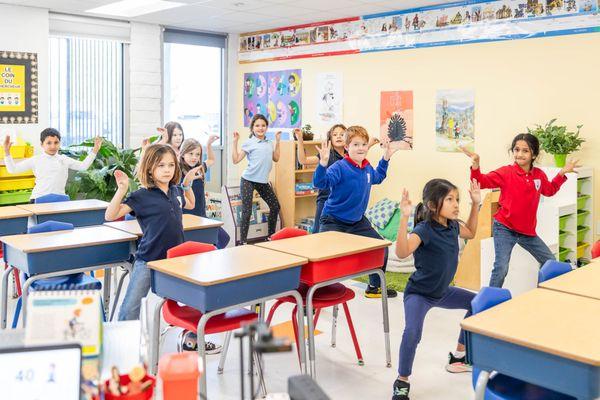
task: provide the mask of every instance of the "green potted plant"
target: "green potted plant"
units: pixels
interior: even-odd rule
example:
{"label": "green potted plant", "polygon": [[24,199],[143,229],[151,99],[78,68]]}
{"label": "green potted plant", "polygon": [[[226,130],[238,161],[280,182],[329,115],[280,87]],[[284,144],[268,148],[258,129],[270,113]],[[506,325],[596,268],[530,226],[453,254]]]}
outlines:
{"label": "green potted plant", "polygon": [[537,125],[533,129],[527,128],[528,132],[534,135],[539,139],[541,149],[554,156],[555,165],[560,168],[565,167],[567,155],[572,153],[580,149],[585,140],[579,136],[582,125],[577,125],[577,132],[568,131],[566,126],[553,125],[556,119],[551,119],[545,126]]}

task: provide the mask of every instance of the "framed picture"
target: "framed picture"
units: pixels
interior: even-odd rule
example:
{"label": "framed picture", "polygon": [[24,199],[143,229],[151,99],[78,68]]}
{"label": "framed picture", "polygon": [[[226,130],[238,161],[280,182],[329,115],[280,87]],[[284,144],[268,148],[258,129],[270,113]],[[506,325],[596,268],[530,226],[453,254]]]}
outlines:
{"label": "framed picture", "polygon": [[0,124],[19,124],[38,123],[38,62],[37,53],[18,52],[8,51],[0,51]]}

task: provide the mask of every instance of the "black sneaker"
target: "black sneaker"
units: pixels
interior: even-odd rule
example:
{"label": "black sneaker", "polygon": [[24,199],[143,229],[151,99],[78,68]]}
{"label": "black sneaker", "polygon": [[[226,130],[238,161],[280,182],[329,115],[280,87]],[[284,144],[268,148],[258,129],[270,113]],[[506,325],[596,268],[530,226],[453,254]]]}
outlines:
{"label": "black sneaker", "polygon": [[408,382],[397,379],[394,383],[393,386],[393,393],[392,400],[409,400],[410,383]]}
{"label": "black sneaker", "polygon": [[[381,288],[368,285],[366,290],[365,291],[365,297],[370,298],[381,298],[382,296]],[[392,298],[397,297],[397,293],[395,290],[388,288],[387,290],[387,294],[388,298]]]}
{"label": "black sneaker", "polygon": [[[183,351],[197,351],[197,337],[195,333],[188,331],[184,335],[182,341],[181,347]],[[221,352],[223,346],[207,341],[205,344],[205,354],[209,355],[212,354],[217,354]]]}
{"label": "black sneaker", "polygon": [[472,372],[472,366],[466,362],[466,356],[459,358],[455,357],[450,351],[448,359],[450,360],[446,366],[446,370],[451,373],[457,373]]}

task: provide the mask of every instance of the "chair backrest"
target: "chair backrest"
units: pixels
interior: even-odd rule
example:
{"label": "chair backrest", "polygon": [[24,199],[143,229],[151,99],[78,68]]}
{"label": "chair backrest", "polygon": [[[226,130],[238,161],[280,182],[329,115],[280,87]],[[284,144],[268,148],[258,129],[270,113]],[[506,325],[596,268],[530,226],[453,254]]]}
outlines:
{"label": "chair backrest", "polygon": [[57,231],[66,230],[74,230],[74,225],[70,223],[55,221],[47,221],[40,224],[29,227],[27,233],[37,233]]}
{"label": "chair backrest", "polygon": [[478,294],[471,300],[472,314],[474,315],[506,301],[511,299],[511,294],[508,289],[493,287],[482,287]]}
{"label": "chair backrest", "polygon": [[286,227],[275,233],[269,238],[272,240],[278,240],[295,237],[307,235],[309,233],[306,231],[298,228],[290,227]]}
{"label": "chair backrest", "polygon": [[592,257],[592,258],[596,258],[600,257],[600,240],[599,240],[594,243],[594,244],[591,251]]}
{"label": "chair backrest", "polygon": [[46,194],[48,195],[41,196],[37,198],[34,200],[36,204],[43,203],[49,203],[58,202],[69,201],[70,199],[68,195],[56,194]]}
{"label": "chair backrest", "polygon": [[203,253],[206,252],[216,250],[215,246],[211,244],[201,243],[202,242],[187,241],[177,246],[170,248],[167,252],[167,258],[171,258]]}
{"label": "chair backrest", "polygon": [[130,214],[126,214],[124,218],[125,221],[134,220],[137,218],[135,217]]}
{"label": "chair backrest", "polygon": [[561,275],[565,273],[569,272],[573,269],[569,263],[552,260],[547,260],[541,268],[538,273],[538,284]]}

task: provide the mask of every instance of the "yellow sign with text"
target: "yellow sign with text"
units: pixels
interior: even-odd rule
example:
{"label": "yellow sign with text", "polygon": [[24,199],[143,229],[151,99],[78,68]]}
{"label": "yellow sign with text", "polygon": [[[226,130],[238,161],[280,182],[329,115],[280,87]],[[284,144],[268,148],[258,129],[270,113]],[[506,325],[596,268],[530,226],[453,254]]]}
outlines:
{"label": "yellow sign with text", "polygon": [[26,110],[25,97],[25,66],[21,65],[0,64],[0,112],[23,112]]}

